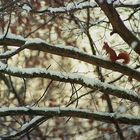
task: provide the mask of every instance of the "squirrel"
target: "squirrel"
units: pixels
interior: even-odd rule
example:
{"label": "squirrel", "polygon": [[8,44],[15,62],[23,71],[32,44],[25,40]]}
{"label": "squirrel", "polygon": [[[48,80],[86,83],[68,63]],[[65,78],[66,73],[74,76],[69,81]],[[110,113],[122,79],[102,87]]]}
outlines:
{"label": "squirrel", "polygon": [[114,50],[109,46],[107,42],[104,42],[103,49],[105,49],[107,54],[109,54],[109,59],[110,57],[111,62],[115,62],[117,60],[121,59],[125,60],[122,62],[124,65],[129,63],[130,61],[130,57],[128,53],[126,52],[122,52],[117,55],[115,51],[116,50]]}

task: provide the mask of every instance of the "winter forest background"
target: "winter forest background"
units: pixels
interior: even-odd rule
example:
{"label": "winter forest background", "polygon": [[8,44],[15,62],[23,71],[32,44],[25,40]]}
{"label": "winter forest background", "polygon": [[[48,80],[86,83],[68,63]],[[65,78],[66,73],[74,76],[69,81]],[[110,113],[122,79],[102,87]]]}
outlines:
{"label": "winter forest background", "polygon": [[[140,56],[140,0],[133,0],[0,0],[0,92],[0,139],[42,140],[119,140],[140,140]],[[130,59],[129,64],[124,64],[122,59],[114,61],[109,57],[114,51],[118,55],[123,52],[127,53]],[[105,42],[107,43],[112,51],[103,48]]]}

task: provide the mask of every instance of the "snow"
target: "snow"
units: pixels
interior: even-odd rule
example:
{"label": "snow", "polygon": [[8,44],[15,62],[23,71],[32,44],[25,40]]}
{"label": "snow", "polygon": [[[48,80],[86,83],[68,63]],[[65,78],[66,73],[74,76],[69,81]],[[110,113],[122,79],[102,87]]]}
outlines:
{"label": "snow", "polygon": [[121,93],[122,95],[125,94],[130,96],[134,96],[135,98],[139,98],[136,92],[130,90],[126,90],[122,88],[108,84],[109,83],[104,83],[96,79],[91,78],[83,76],[79,74],[74,73],[58,72],[60,71],[47,70],[47,68],[19,68],[8,66],[0,62],[0,71],[17,77],[27,77],[25,78],[31,77],[29,78],[41,77],[51,79],[58,81],[67,82],[71,82],[83,85],[84,86],[86,86],[90,88],[96,88],[104,92],[108,91],[109,94],[115,93],[113,95],[117,94],[117,92]]}
{"label": "snow", "polygon": [[107,0],[107,3],[110,4],[114,1],[111,0]]}
{"label": "snow", "polygon": [[[25,38],[21,37],[23,36],[13,34],[9,32],[8,32],[6,36],[6,38],[11,39],[20,40],[24,41],[23,40],[25,41]],[[5,35],[6,34],[1,34],[0,37],[0,39],[4,39],[3,38]]]}
{"label": "snow", "polygon": [[131,44],[132,49],[135,49],[138,44],[138,42],[137,41],[133,41]]}
{"label": "snow", "polygon": [[50,13],[54,14],[53,13],[61,12],[59,11],[64,12],[66,11],[65,7],[52,8],[51,7],[47,9],[51,12]]}
{"label": "snow", "polygon": [[[25,44],[29,44],[36,43],[36,44],[45,43],[47,44],[45,41],[39,38],[36,38],[26,39],[20,35],[13,34],[9,32],[8,33],[6,36],[7,39],[12,39],[21,41],[19,40],[24,41],[25,41]],[[6,34],[1,34],[0,37],[0,39],[4,39],[3,38],[5,35]]]}
{"label": "snow", "polygon": [[111,135],[110,135],[106,133],[105,135],[104,133],[104,136],[105,140],[111,140]]}
{"label": "snow", "polygon": [[85,7],[94,7],[98,5],[94,2],[85,2],[78,4],[74,2],[71,3],[69,3],[66,7],[62,7],[52,8],[53,7],[48,8],[48,12],[49,11],[52,13],[66,12],[68,12],[72,10],[79,9],[83,9]]}
{"label": "snow", "polygon": [[22,125],[22,129],[24,129],[28,127],[29,126],[29,122],[26,122],[26,123]]}
{"label": "snow", "polygon": [[[80,117],[83,118],[87,119],[92,116],[92,117],[96,116],[94,117],[100,116],[106,118],[108,120],[112,119],[113,118],[117,120],[122,120],[126,118],[128,120],[132,120],[132,124],[134,123],[135,125],[132,129],[137,133],[140,131],[140,127],[136,125],[140,125],[138,124],[140,123],[136,123],[140,120],[140,117],[136,117],[131,115],[124,114],[126,115],[120,115],[119,113],[115,113],[97,112],[93,112],[86,109],[75,109],[59,107],[28,107],[30,108],[24,107],[14,107],[8,108],[10,107],[6,107],[4,108],[0,108],[0,114],[4,116],[4,115],[7,116],[12,114],[13,115],[22,115],[22,114],[33,115],[39,115],[31,120],[32,121],[27,122],[22,126],[20,131],[22,131],[26,129],[31,125],[32,125],[39,122],[38,121],[45,115],[48,115],[48,118],[51,114],[51,117],[56,116],[67,116],[71,116],[71,114],[76,113],[76,114],[80,113],[81,114]],[[106,128],[106,125],[103,125],[103,128]],[[66,112],[71,112],[69,113],[66,115]],[[30,114],[30,111],[32,111],[32,113]],[[78,114],[77,117],[79,116]],[[4,112],[5,110],[5,114]],[[134,119],[134,122],[133,121]]]}
{"label": "snow", "polygon": [[[30,126],[34,124],[37,124],[38,122],[38,120],[42,119],[42,116],[38,116],[34,117],[30,122],[27,122],[24,124],[22,126],[18,131],[12,131],[9,136],[12,136],[19,135],[17,134],[23,131],[26,131],[27,128],[28,130]],[[20,107],[19,106],[19,108],[20,108]]]}
{"label": "snow", "polygon": [[131,5],[140,4],[140,0],[127,0],[122,3],[124,4],[130,4]]}
{"label": "snow", "polygon": [[[32,75],[35,73],[37,74],[46,73],[47,72],[46,68],[39,69],[33,68],[28,68],[26,71],[26,68],[21,68],[23,69],[19,69],[21,70],[21,74],[25,74]],[[12,67],[11,72],[14,73],[18,73],[18,69],[17,69],[14,67]]]}
{"label": "snow", "polygon": [[134,125],[132,128],[136,134],[139,134],[140,132],[140,126]]}
{"label": "snow", "polygon": [[[98,80],[91,78],[86,77],[82,77],[81,81],[82,79],[84,83],[90,87],[94,87],[93,86],[100,88],[99,89],[103,88],[104,90],[109,89],[107,90],[111,89],[115,91],[116,90],[120,90],[125,92],[125,90],[120,88],[121,87],[118,87],[111,85],[107,83],[103,83],[99,80]],[[77,77],[78,79],[78,76]],[[80,77],[79,78],[80,80]],[[130,91],[129,90],[129,92],[130,92]],[[133,94],[133,93],[132,92],[132,94]]]}
{"label": "snow", "polygon": [[[39,12],[45,12],[43,11],[51,13],[53,13],[51,14],[56,13],[62,13],[69,12],[73,10],[78,10],[83,9],[88,7],[93,8],[97,6],[97,3],[93,2],[85,1],[87,2],[75,3],[77,2],[72,2],[67,5],[68,6],[62,7],[53,7],[55,8],[50,7],[42,10]],[[107,0],[107,3],[110,4],[112,3],[117,6],[118,5],[120,4],[120,0]],[[136,2],[133,2],[131,1],[127,4],[136,4]],[[29,11],[32,10],[30,9],[25,6],[25,9]],[[99,0],[99,3],[103,3],[103,0]],[[122,3],[124,3],[123,1]],[[138,1],[137,2],[138,4]]]}
{"label": "snow", "polygon": [[9,56],[16,51],[13,50],[11,51],[7,51],[3,53],[0,53],[0,58],[3,58]]}
{"label": "snow", "polygon": [[69,11],[75,7],[75,3],[69,3],[66,7],[67,11]]}
{"label": "snow", "polygon": [[47,43],[43,40],[39,38],[33,38],[35,39],[30,39],[26,40],[25,44],[27,45],[28,44],[37,43],[35,44],[45,43],[45,44]]}
{"label": "snow", "polygon": [[[79,9],[83,9],[83,7],[88,7],[89,6],[93,7],[97,5],[95,2],[90,2],[86,1],[86,2],[78,4],[77,3],[73,3],[73,8]],[[68,9],[68,7],[67,6],[67,9],[70,10],[72,9]]]}
{"label": "snow", "polygon": [[118,113],[125,113],[127,109],[124,105],[120,105],[118,109],[117,110]]}
{"label": "snow", "polygon": [[[79,49],[75,47],[71,46],[65,46],[60,44],[58,45],[54,45],[58,48],[64,49],[68,50],[71,50],[77,52],[82,53],[82,51]],[[84,53],[85,52],[83,52],[83,53]]]}
{"label": "snow", "polygon": [[[108,5],[109,4],[113,4],[111,3],[115,4],[119,4],[120,2],[120,0],[107,0]],[[103,0],[99,0],[100,3],[103,3]]]}
{"label": "snow", "polygon": [[25,107],[9,107],[11,108],[7,107],[1,107],[0,110],[0,112],[2,112],[15,111],[16,110],[17,111],[21,110],[26,111],[29,109]]}
{"label": "snow", "polygon": [[30,12],[32,9],[29,5],[25,4],[22,6],[22,9],[27,10],[25,11]]}
{"label": "snow", "polygon": [[[84,52],[77,48],[72,46],[66,46],[61,44],[53,46],[52,45],[47,43],[43,40],[39,38],[28,39],[24,39],[22,36],[13,34],[12,33],[8,33],[6,37],[6,38],[11,39],[12,39],[25,42],[24,46],[25,45],[31,46],[29,45],[32,44],[40,44],[40,46],[42,42],[45,46],[46,44],[46,50],[48,48],[49,50],[49,47],[55,47],[66,50],[67,51],[74,51],[80,53],[84,53]],[[8,54],[15,52],[13,51],[8,51],[8,52],[1,54],[0,53],[1,57],[3,54],[3,56],[10,55]],[[0,39],[3,39],[4,35],[0,35]]]}
{"label": "snow", "polygon": [[108,124],[106,123],[105,122],[102,126],[102,128],[106,129],[107,127],[108,129]]}
{"label": "snow", "polygon": [[0,62],[0,71],[3,70],[5,70],[7,67],[8,66]]}
{"label": "snow", "polygon": [[[14,76],[21,77],[37,77],[50,78],[48,79],[54,78],[54,80],[56,80],[66,82],[74,81],[76,83],[87,86],[91,88],[95,87],[99,89],[100,90],[104,90],[104,91],[108,89],[115,91],[122,91],[130,95],[137,95],[136,93],[129,90],[120,89],[120,87],[118,87],[118,88],[112,85],[106,84],[108,83],[103,83],[100,81],[92,78],[84,77],[84,76],[72,73],[65,73],[54,71],[50,70],[52,71],[47,70],[47,68],[23,68],[19,68],[8,66],[0,62],[0,71]],[[39,38],[32,39],[28,40],[25,40],[23,37],[19,36],[9,33],[8,32],[7,37],[10,38],[19,39],[23,41],[23,40],[27,42],[24,44],[40,44],[41,46],[41,43],[45,44],[44,47],[46,44],[46,49],[50,50],[51,47],[53,47],[53,49],[58,48],[60,48],[62,52],[66,50],[66,52],[72,51],[75,53],[79,52],[82,56],[84,54],[86,57],[87,53],[82,52],[80,49],[70,46],[59,45],[53,46],[48,44],[43,40]],[[100,56],[99,56],[90,56],[92,57],[103,60],[102,59]],[[135,42],[131,45],[135,46],[136,43]],[[7,56],[9,53],[11,52],[7,52]],[[3,37],[2,35],[1,37]]]}

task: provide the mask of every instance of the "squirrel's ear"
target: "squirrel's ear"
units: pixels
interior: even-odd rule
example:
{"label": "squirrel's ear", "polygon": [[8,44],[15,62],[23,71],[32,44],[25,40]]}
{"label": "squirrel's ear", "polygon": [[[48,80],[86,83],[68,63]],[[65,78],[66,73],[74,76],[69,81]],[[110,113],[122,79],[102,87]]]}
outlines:
{"label": "squirrel's ear", "polygon": [[109,47],[107,43],[108,42],[104,42],[104,44],[102,48],[103,49],[107,49],[105,48]]}

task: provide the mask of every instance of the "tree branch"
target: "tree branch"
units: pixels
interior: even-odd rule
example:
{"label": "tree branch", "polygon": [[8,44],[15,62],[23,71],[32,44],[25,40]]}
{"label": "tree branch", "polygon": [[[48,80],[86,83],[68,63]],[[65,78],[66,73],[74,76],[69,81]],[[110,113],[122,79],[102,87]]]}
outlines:
{"label": "tree branch", "polygon": [[115,96],[119,98],[121,98],[129,100],[135,102],[140,103],[140,98],[136,92],[130,90],[126,90],[122,89],[119,87],[118,88],[115,86],[105,83],[102,82],[98,80],[96,80],[92,78],[88,78],[84,76],[78,74],[72,73],[58,72],[50,70],[48,70],[45,68],[21,68],[11,67],[5,64],[1,63],[0,64],[0,72],[13,76],[24,78],[33,78],[37,77],[44,78],[52,79],[52,80],[64,82],[71,83],[79,84],[92,89],[97,89],[102,92],[108,94]]}
{"label": "tree branch", "polygon": [[76,117],[86,119],[93,119],[97,121],[100,121],[110,123],[119,122],[119,123],[135,125],[140,125],[140,118],[138,117],[129,116],[125,115],[122,115],[114,113],[97,112],[93,112],[83,109],[74,109],[55,107],[48,108],[44,107],[18,107],[10,108],[6,107],[8,108],[0,108],[0,116],[10,116],[14,115],[18,116],[21,115],[38,116],[34,118],[29,122],[24,124],[23,125],[18,131],[13,133],[13,132],[9,135],[4,135],[0,136],[2,140],[9,138],[15,138],[23,136],[31,131],[39,125],[40,125],[45,121],[54,117]]}
{"label": "tree branch", "polygon": [[[42,13],[55,14],[65,13],[63,14],[65,14],[69,12],[74,12],[79,10],[83,10],[89,8],[93,9],[94,8],[99,8],[99,7],[95,2],[91,2],[87,1],[86,2],[78,3],[74,2],[70,3],[66,6],[62,7],[50,7],[43,10],[38,11],[35,9],[33,9],[29,12],[36,13],[40,13],[38,14]],[[130,4],[116,3],[115,2],[114,7],[119,7],[117,8],[121,7],[134,9],[135,8],[139,8],[140,6],[140,4]]]}
{"label": "tree branch", "polygon": [[30,122],[25,124],[19,129],[18,130],[17,132],[13,132],[9,135],[2,135],[0,136],[1,140],[5,140],[13,138],[20,138],[26,134],[26,135],[34,129],[39,125],[43,123],[43,122],[47,120],[47,117],[45,116],[46,117],[42,116],[37,116],[33,118]]}
{"label": "tree branch", "polygon": [[75,47],[70,46],[56,45],[51,45],[40,39],[34,39],[30,41],[29,40],[25,40],[23,37],[14,35],[15,34],[9,34],[4,40],[2,35],[0,38],[0,45],[6,45],[17,46],[21,46],[21,48],[17,49],[17,50],[0,54],[0,59],[7,58],[8,58],[18,53],[26,48],[27,49],[33,50],[37,50],[61,56],[73,58],[79,60],[98,66],[115,71],[116,71],[128,76],[137,80],[140,81],[140,72],[129,67],[121,64],[119,63],[113,63],[105,59],[101,56],[90,55],[86,53]]}
{"label": "tree branch", "polygon": [[100,0],[95,0],[101,8],[102,10],[108,18],[113,28],[113,32],[114,32],[118,33],[121,37],[134,51],[140,55],[140,40],[130,31],[129,30],[125,25],[121,19],[120,16],[116,10],[113,6],[113,4],[108,4],[106,0],[105,0],[102,2],[98,1]]}
{"label": "tree branch", "polygon": [[0,116],[3,117],[1,116],[22,115],[29,115],[34,116],[32,115],[38,116],[36,115],[42,116],[46,116],[47,118],[60,117],[76,117],[86,119],[95,119],[95,120],[104,122],[113,123],[113,120],[118,121],[120,123],[136,125],[140,125],[140,119],[139,117],[135,117],[127,115],[122,115],[114,113],[96,112],[93,113],[93,112],[83,109],[73,109],[57,107],[49,107],[51,108],[43,107],[13,107],[15,108],[3,107],[5,108],[0,108]]}

